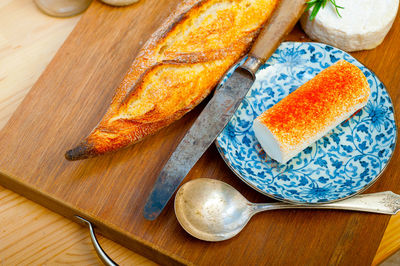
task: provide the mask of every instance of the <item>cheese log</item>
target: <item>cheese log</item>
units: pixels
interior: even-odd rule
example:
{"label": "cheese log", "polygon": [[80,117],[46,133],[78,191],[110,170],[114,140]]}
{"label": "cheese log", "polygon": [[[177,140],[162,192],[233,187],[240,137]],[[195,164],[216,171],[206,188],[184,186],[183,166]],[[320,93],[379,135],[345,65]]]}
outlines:
{"label": "cheese log", "polygon": [[322,137],[358,110],[365,106],[368,100],[370,93],[370,89],[366,78],[360,69],[347,61],[341,60],[323,71],[293,92],[255,119],[253,125],[255,135],[265,152],[273,159],[281,163],[285,163],[304,149]]}
{"label": "cheese log", "polygon": [[122,148],[137,142],[167,126],[191,110],[207,96],[227,71],[246,54],[260,31],[278,4],[279,0],[186,0],[179,5],[176,10],[151,37],[140,51],[117,90],[110,107],[96,128],[75,148],[66,152],[65,157],[69,160],[77,160],[99,155]]}
{"label": "cheese log", "polygon": [[321,8],[315,19],[310,22],[309,17],[311,10],[305,13],[301,19],[301,24],[303,29],[310,38],[317,41],[332,45],[348,52],[375,48],[382,42],[390,29],[396,16],[399,4],[399,0],[336,0],[336,4],[344,8],[339,10],[341,17],[337,15],[331,3],[328,2],[325,8]]}

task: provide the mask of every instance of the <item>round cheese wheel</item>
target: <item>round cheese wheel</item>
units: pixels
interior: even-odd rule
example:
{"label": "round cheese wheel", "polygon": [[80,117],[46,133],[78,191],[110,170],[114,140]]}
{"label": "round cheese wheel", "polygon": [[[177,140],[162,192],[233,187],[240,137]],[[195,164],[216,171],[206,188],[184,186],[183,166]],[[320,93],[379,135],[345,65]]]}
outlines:
{"label": "round cheese wheel", "polygon": [[103,2],[110,5],[117,6],[124,6],[132,4],[137,2],[140,0],[102,0],[102,2]]}
{"label": "round cheese wheel", "polygon": [[301,19],[301,24],[305,32],[311,39],[328,44],[349,52],[368,49],[372,49],[378,46],[383,40],[390,29],[396,16],[399,4],[399,0],[336,0],[336,4],[345,8],[339,9],[340,17],[337,14],[334,7],[329,1],[325,7],[321,9],[313,21],[310,21],[309,17],[312,10],[305,12]]}

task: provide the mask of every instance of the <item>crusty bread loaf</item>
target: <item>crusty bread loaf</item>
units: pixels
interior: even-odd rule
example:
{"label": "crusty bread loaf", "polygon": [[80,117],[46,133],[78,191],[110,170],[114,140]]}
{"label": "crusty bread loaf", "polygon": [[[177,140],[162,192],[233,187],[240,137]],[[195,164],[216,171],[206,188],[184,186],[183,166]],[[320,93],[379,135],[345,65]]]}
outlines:
{"label": "crusty bread loaf", "polygon": [[275,105],[256,118],[253,124],[253,128],[256,136],[267,155],[281,163],[285,163],[304,149],[316,141],[353,114],[355,112],[365,106],[368,100],[370,93],[370,89],[366,78],[361,70],[356,66],[344,60],[341,60],[324,70],[315,77],[290,94]]}
{"label": "crusty bread loaf", "polygon": [[66,159],[71,160],[82,159],[113,151],[134,143],[170,124],[192,109],[208,95],[230,67],[246,54],[255,38],[277,5],[280,0],[185,0],[177,9],[152,36],[146,43],[132,64],[128,72],[119,86],[108,110],[98,125],[80,145],[66,153]]}

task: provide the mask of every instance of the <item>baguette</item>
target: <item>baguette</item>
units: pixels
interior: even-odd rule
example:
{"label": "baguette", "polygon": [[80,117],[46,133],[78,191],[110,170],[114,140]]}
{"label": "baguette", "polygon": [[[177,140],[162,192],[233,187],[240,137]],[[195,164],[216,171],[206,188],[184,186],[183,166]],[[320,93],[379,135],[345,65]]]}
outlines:
{"label": "baguette", "polygon": [[135,143],[165,127],[183,116],[201,102],[212,90],[227,71],[246,54],[260,31],[278,4],[279,0],[186,0],[181,3],[176,10],[150,38],[142,48],[116,91],[108,110],[97,126],[77,147],[66,152],[65,157],[69,160],[79,160],[111,152]]}
{"label": "baguette", "polygon": [[317,75],[262,114],[254,120],[253,127],[256,137],[266,153],[273,159],[281,163],[285,163],[304,149],[322,137],[358,110],[367,104],[370,93],[370,89],[366,78],[361,70],[356,66],[344,60],[340,60]]}

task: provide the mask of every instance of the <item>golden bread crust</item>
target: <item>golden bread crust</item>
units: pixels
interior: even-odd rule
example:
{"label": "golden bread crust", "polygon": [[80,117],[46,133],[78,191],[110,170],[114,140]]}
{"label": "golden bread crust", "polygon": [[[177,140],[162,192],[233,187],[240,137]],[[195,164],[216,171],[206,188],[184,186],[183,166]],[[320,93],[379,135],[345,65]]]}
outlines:
{"label": "golden bread crust", "polygon": [[113,151],[134,143],[170,124],[191,110],[209,94],[224,74],[239,60],[246,54],[255,38],[277,5],[280,0],[185,0],[152,36],[142,48],[119,86],[108,110],[98,125],[82,143],[76,148],[67,152],[66,158],[70,160],[81,159]]}

